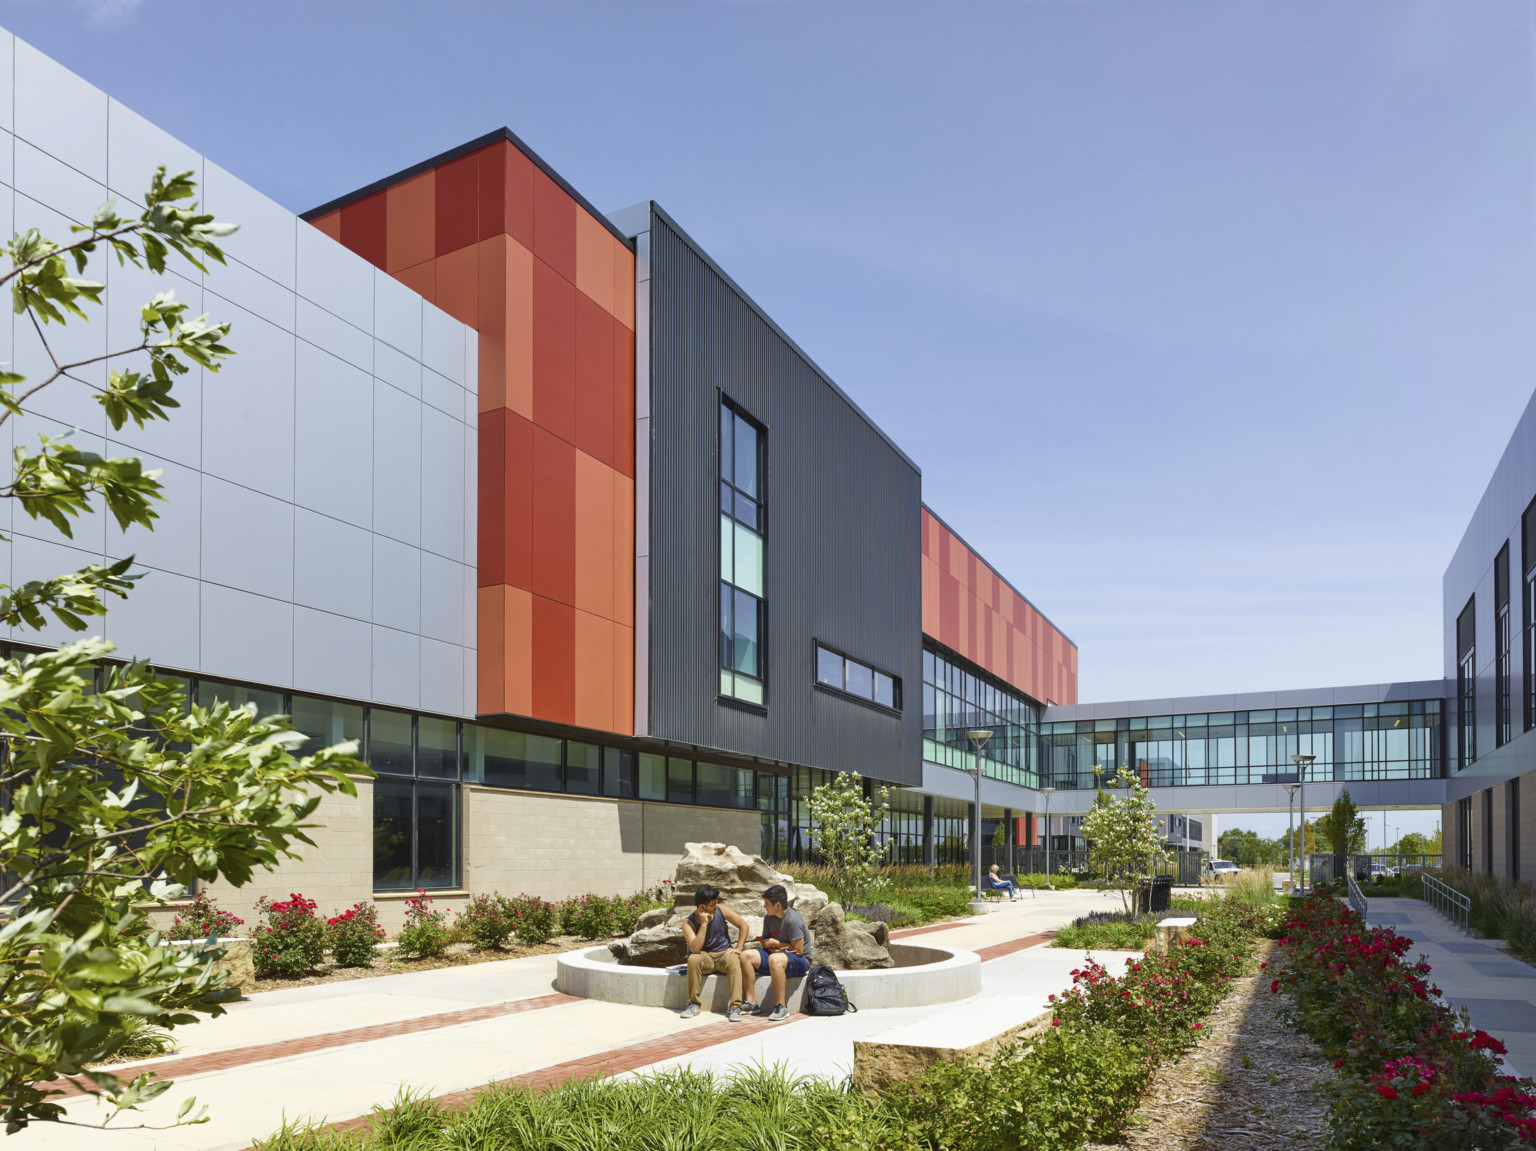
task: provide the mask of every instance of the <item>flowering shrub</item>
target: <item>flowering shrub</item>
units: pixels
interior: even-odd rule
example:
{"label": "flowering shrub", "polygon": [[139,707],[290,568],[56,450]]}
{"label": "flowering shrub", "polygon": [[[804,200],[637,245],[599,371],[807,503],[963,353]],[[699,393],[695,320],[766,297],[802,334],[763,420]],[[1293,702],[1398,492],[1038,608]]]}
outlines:
{"label": "flowering shrub", "polygon": [[431,958],[442,954],[451,940],[451,934],[445,923],[446,911],[432,909],[432,901],[421,889],[417,889],[417,895],[405,900],[406,922],[396,938],[400,955],[409,957]]}
{"label": "flowering shrub", "polygon": [[971,1151],[1012,1151],[1024,1147],[1079,1147],[1085,1142],[1116,1142],[1159,1062],[1178,1053],[1198,1038],[1203,1018],[1226,992],[1231,978],[1247,970],[1255,938],[1267,921],[1240,906],[1222,900],[1203,910],[1192,934],[1168,955],[1127,962],[1125,974],[1118,978],[1093,961],[1073,972],[1073,987],[1053,999],[1053,1027],[1037,1039],[1014,1044],[985,1065],[975,1062],[937,1064],[915,1086],[897,1089],[889,1098],[921,1147],[963,1147]]}
{"label": "flowering shrub", "polygon": [[510,902],[497,893],[473,897],[459,914],[454,926],[454,932],[481,949],[496,949],[506,942],[514,930],[515,920]]}
{"label": "flowering shrub", "polygon": [[561,930],[561,915],[558,907],[535,896],[522,894],[505,902],[511,915],[517,942],[527,945],[539,945],[547,942]]}
{"label": "flowering shrub", "polygon": [[211,937],[227,938],[237,934],[236,929],[244,925],[244,920],[234,914],[214,907],[214,900],[203,891],[199,891],[189,906],[176,916],[166,934],[170,940],[199,940]]}
{"label": "flowering shrub", "polygon": [[1354,1151],[1386,1146],[1434,1151],[1449,1147],[1502,1148],[1536,1143],[1535,1097],[1530,1083],[1500,1074],[1504,1046],[1490,1035],[1467,1024],[1464,1015],[1435,1001],[1441,990],[1430,983],[1430,964],[1404,960],[1411,941],[1387,928],[1368,929],[1357,914],[1335,900],[1313,898],[1301,903],[1286,923],[1288,934],[1279,941],[1285,967],[1270,983],[1271,992],[1289,995],[1291,1020],[1315,1039],[1339,1072],[1330,1118],[1336,1151]]}
{"label": "flowering shrub", "polygon": [[316,914],[316,903],[294,892],[287,901],[272,902],[264,895],[257,903],[257,912],[266,921],[253,932],[253,957],[257,976],[294,978],[302,975],[322,962],[326,941],[326,927]]}
{"label": "flowering shrub", "polygon": [[376,909],[367,901],[357,903],[350,909],[327,920],[326,924],[333,961],[340,967],[370,967],[375,955],[375,944],[384,939],[385,933],[378,923]]}
{"label": "flowering shrub", "polygon": [[638,918],[638,913],[631,915],[623,897],[605,897],[589,893],[558,904],[561,929],[563,933],[583,938],[605,938],[617,934],[627,934],[634,929],[623,930],[624,924]]}

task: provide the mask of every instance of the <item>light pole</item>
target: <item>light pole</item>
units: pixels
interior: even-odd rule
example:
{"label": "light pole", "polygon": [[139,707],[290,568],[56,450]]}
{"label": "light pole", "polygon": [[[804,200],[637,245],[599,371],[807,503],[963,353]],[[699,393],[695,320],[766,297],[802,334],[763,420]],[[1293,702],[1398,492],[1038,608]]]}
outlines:
{"label": "light pole", "polygon": [[981,808],[982,750],[992,733],[990,729],[975,729],[966,731],[966,736],[973,748],[973,766],[975,778],[975,796],[973,841],[972,846],[976,900],[982,900],[981,867],[981,829],[982,823]]}
{"label": "light pole", "polygon": [[[1307,772],[1316,756],[1308,754],[1298,754],[1292,756],[1293,762],[1297,765],[1300,791],[1299,800],[1301,812],[1301,827],[1300,854],[1302,858],[1302,867],[1303,877],[1302,890],[1305,891],[1305,874],[1306,870],[1305,851],[1305,832],[1306,822],[1305,785]],[[1295,885],[1293,876],[1293,890]]]}
{"label": "light pole", "polygon": [[1295,869],[1294,865],[1295,851],[1294,809],[1293,803],[1297,789],[1300,785],[1296,783],[1282,783],[1288,794],[1288,875],[1294,891],[1295,884]]}
{"label": "light pole", "polygon": [[1056,788],[1047,786],[1040,789],[1045,797],[1045,872],[1046,888],[1054,891],[1054,886],[1051,880],[1050,864],[1051,860],[1051,846],[1052,840],[1050,818],[1050,799]]}

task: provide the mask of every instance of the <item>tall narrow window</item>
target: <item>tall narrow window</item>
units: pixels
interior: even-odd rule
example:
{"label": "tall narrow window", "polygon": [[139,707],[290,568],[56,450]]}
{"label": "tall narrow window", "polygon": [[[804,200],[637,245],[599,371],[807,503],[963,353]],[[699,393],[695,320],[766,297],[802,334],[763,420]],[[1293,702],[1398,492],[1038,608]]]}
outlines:
{"label": "tall narrow window", "polygon": [[1459,768],[1464,770],[1476,760],[1476,679],[1475,656],[1475,596],[1468,603],[1458,618],[1456,630],[1458,658],[1457,683],[1458,713],[1458,750]]}
{"label": "tall narrow window", "polygon": [[1493,791],[1490,787],[1482,792],[1482,856],[1483,872],[1490,875],[1494,873],[1493,828]]}
{"label": "tall narrow window", "polygon": [[720,410],[720,578],[719,619],[720,695],[760,705],[764,702],[764,518],[763,485],[764,473],[763,430],[729,404],[723,401]]}
{"label": "tall narrow window", "polygon": [[1524,714],[1524,729],[1528,731],[1536,726],[1536,499],[1524,512],[1522,519],[1522,569],[1523,575],[1522,616],[1523,639],[1522,654]]}
{"label": "tall narrow window", "polygon": [[1509,545],[1507,541],[1496,557],[1495,571],[1496,735],[1496,747],[1503,747],[1512,737],[1511,708],[1510,704],[1511,686],[1511,657]]}
{"label": "tall narrow window", "polygon": [[1519,779],[1514,779],[1506,783],[1506,831],[1508,870],[1508,878],[1513,882],[1520,879],[1520,822]]}
{"label": "tall narrow window", "polygon": [[1471,837],[1472,833],[1472,800],[1470,796],[1457,801],[1456,818],[1456,852],[1458,865],[1465,870],[1471,870],[1473,857]]}

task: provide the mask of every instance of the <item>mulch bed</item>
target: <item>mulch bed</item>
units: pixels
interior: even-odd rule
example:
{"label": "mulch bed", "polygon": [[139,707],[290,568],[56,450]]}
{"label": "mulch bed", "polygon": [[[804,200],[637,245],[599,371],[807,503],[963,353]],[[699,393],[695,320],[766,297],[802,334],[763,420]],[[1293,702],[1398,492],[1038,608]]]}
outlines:
{"label": "mulch bed", "polygon": [[1270,994],[1269,983],[1276,973],[1273,944],[1266,944],[1259,957],[1272,965],[1255,976],[1234,980],[1231,993],[1203,1024],[1203,1039],[1177,1062],[1160,1067],[1122,1143],[1090,1146],[1091,1151],[1322,1151],[1328,1139],[1327,1104],[1317,1087],[1332,1075],[1331,1066],[1311,1040],[1294,1032],[1281,1017],[1281,997]]}
{"label": "mulch bed", "polygon": [[541,945],[505,945],[500,948],[481,950],[468,943],[453,944],[439,957],[423,959],[396,959],[389,953],[380,954],[369,967],[336,967],[329,958],[310,974],[297,978],[258,978],[256,994],[266,991],[333,983],[375,977],[500,961],[538,955],[553,954],[600,945],[603,941],[567,936],[558,936]]}

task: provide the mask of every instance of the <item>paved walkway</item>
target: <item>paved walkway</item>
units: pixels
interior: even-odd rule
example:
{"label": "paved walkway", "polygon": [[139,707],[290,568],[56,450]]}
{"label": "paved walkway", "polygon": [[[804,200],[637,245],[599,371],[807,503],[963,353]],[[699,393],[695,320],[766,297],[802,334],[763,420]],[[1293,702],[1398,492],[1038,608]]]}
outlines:
{"label": "paved walkway", "polygon": [[1388,925],[1414,941],[1407,958],[1422,954],[1432,967],[1432,983],[1440,987],[1447,1002],[1468,1009],[1472,1024],[1501,1039],[1507,1047],[1506,1068],[1513,1074],[1536,1074],[1536,968],[1505,953],[1503,941],[1479,939],[1465,934],[1425,903],[1413,899],[1377,898],[1368,900],[1367,919],[1370,926]]}
{"label": "paved walkway", "polygon": [[[552,992],[556,956],[536,957],[256,994],[230,1007],[229,1015],[177,1031],[181,1049],[174,1057],[121,1066],[116,1071],[162,1068],[177,1081],[161,1100],[123,1121],[166,1123],[189,1094],[210,1107],[211,1123],[159,1131],[125,1130],[105,1135],[41,1125],[15,1137],[18,1147],[54,1150],[88,1145],[100,1151],[235,1151],[274,1131],[286,1117],[345,1121],[391,1101],[402,1086],[444,1097],[504,1078],[539,1086],[579,1075],[632,1072],[687,1063],[700,1068],[786,1060],[799,1072],[843,1076],[850,1070],[853,1039],[942,1012],[947,1006],[868,1011],[829,1020],[795,1016],[781,1026],[754,1019],[735,1026],[710,1013],[684,1022],[671,1011],[574,999]],[[1028,996],[1045,1009],[1047,996],[1066,987],[1083,953],[1041,946],[1046,933],[1089,911],[1119,907],[1119,896],[1077,891],[1024,896],[986,916],[920,932],[922,942],[977,951],[983,959],[983,995]],[[65,1102],[73,1119],[98,1123],[106,1110],[93,1098],[77,1096]],[[1123,964],[1124,953],[1110,953],[1107,964]]]}

